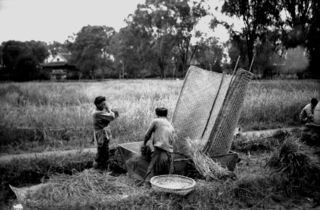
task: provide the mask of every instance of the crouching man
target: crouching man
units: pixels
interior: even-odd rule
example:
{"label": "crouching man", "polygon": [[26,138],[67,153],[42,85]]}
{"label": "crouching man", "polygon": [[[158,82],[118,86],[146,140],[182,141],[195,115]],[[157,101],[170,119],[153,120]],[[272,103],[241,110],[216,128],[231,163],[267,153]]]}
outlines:
{"label": "crouching man", "polygon": [[301,123],[305,124],[306,123],[313,123],[314,110],[318,102],[319,101],[315,98],[312,98],[309,104],[306,105],[302,110],[300,114],[300,119]]}
{"label": "crouching man", "polygon": [[111,137],[111,132],[109,124],[112,121],[116,118],[115,114],[107,104],[106,102],[106,98],[102,96],[99,96],[95,98],[94,103],[96,107],[92,114],[93,120],[94,136],[94,140],[97,144],[97,152],[93,165],[93,170],[95,171],[102,172],[107,171],[108,167],[109,155],[109,144]]}
{"label": "crouching man", "polygon": [[168,111],[166,108],[156,108],[155,112],[157,117],[157,118],[152,121],[148,129],[145,134],[144,145],[145,146],[152,136],[153,142],[154,150],[150,164],[149,164],[147,172],[144,178],[138,185],[142,185],[146,179],[149,181],[149,179],[156,175],[169,174],[173,172],[173,145],[175,134],[174,128],[172,124],[168,121],[167,117]]}

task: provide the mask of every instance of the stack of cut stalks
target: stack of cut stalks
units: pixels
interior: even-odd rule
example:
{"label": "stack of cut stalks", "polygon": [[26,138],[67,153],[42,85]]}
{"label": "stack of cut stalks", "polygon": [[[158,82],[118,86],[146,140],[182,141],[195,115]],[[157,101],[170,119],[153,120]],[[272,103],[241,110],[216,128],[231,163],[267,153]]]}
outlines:
{"label": "stack of cut stalks", "polygon": [[127,179],[126,181],[124,177],[113,177],[107,174],[94,173],[88,170],[83,171],[83,172],[75,174],[71,176],[67,175],[57,175],[52,177],[49,182],[48,186],[34,193],[27,199],[32,206],[38,206],[38,204],[42,206],[46,203],[50,206],[52,204],[57,202],[62,205],[71,204],[80,204],[84,202],[90,202],[90,200],[95,202],[100,201],[105,201],[109,200],[112,201],[119,200],[126,197],[130,196],[135,191],[134,187],[129,184]]}
{"label": "stack of cut stalks", "polygon": [[320,198],[320,166],[319,161],[311,152],[311,148],[307,147],[300,142],[298,137],[293,136],[285,141],[277,153],[276,151],[267,163],[269,170],[275,175],[281,179],[285,186],[283,189],[289,194],[297,194],[305,196],[316,197]]}
{"label": "stack of cut stalks", "polygon": [[219,163],[216,162],[202,151],[203,147],[203,145],[201,145],[200,141],[193,141],[189,139],[187,141],[189,144],[189,152],[188,152],[192,160],[197,171],[207,180],[217,180],[215,181],[224,180],[230,178],[235,178],[235,174],[230,171],[226,168],[222,167]]}

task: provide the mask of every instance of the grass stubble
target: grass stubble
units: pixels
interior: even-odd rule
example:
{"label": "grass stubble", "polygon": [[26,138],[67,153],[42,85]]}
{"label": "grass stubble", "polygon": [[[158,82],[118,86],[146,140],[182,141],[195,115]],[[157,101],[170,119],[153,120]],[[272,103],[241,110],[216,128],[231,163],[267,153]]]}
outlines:
{"label": "grass stubble", "polygon": [[[305,197],[312,198],[317,192],[313,185],[319,183],[319,177],[315,176],[311,177],[316,183],[308,183],[309,175],[301,172],[302,168],[312,174],[319,169],[317,164],[310,164],[310,160],[315,160],[299,146],[283,146],[293,144],[302,144],[298,140],[292,141],[286,136],[280,140],[271,139],[269,143],[257,140],[253,143],[240,142],[234,142],[233,150],[238,151],[242,159],[235,172],[237,179],[228,179],[220,180],[216,175],[204,170],[211,179],[197,179],[197,185],[194,191],[184,197],[165,193],[157,193],[147,188],[137,188],[128,177],[123,175],[117,178],[118,185],[111,181],[84,172],[74,173],[70,175],[56,175],[50,174],[50,179],[55,185],[57,196],[49,192],[38,195],[40,203],[33,203],[33,209],[56,209],[56,205],[60,205],[60,209],[238,209],[244,208],[261,209],[276,202],[285,203],[289,206]],[[94,109],[91,103],[96,95],[106,95],[112,105],[120,110],[120,118],[112,124],[115,140],[115,144],[124,142],[141,140],[144,132],[154,115],[154,109],[158,106],[165,106],[173,111],[182,83],[181,81],[127,81],[121,82],[109,81],[105,83],[81,83],[77,84],[57,83],[40,83],[2,84],[0,90],[1,104],[3,108],[0,113],[2,120],[0,134],[6,137],[1,143],[1,148],[8,153],[30,151],[56,150],[83,147],[88,147],[90,139],[90,130],[85,130],[91,126],[90,110]],[[300,110],[311,98],[319,96],[319,85],[317,81],[304,83],[296,81],[255,81],[250,84],[239,123],[244,130],[249,130],[298,125],[297,117]],[[17,132],[17,127],[35,127],[28,135]],[[59,133],[48,128],[60,129],[68,133],[64,140]],[[200,166],[206,160],[205,156],[201,156]],[[99,180],[105,183],[95,187]],[[111,191],[102,192],[103,186]],[[120,190],[110,190],[118,186]],[[77,188],[74,182],[83,187]],[[60,198],[58,203],[53,198]],[[43,168],[40,163],[37,168]],[[171,110],[169,117],[173,116]],[[78,191],[83,188],[83,192]]]}
{"label": "grass stubble", "polygon": [[[266,150],[252,151],[251,158],[240,152],[241,160],[234,172],[237,178],[224,176],[229,173],[217,164],[207,160],[203,154],[193,154],[196,167],[204,177],[200,179],[196,178],[197,184],[195,190],[185,196],[157,192],[147,187],[137,187],[133,179],[125,174],[116,177],[112,177],[106,174],[100,175],[85,170],[71,175],[59,174],[51,176],[48,182],[50,186],[34,194],[27,205],[33,209],[152,209],[243,209],[247,208],[256,209],[270,208],[274,205],[280,204],[287,209],[299,206],[307,198],[315,200],[319,198],[320,171],[319,162],[306,145],[299,141],[299,136],[288,136],[280,145],[274,147],[272,152]],[[211,170],[202,170],[209,166]],[[196,148],[193,152],[199,152]]]}

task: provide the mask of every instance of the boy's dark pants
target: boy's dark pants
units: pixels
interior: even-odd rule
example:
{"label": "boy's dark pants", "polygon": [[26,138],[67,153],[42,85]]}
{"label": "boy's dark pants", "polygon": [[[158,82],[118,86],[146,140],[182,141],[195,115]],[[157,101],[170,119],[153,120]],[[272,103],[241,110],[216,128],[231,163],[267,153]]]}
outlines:
{"label": "boy's dark pants", "polygon": [[109,140],[106,136],[104,131],[100,131],[102,132],[96,132],[97,146],[97,152],[93,166],[95,168],[103,170],[107,170],[108,169],[109,159]]}

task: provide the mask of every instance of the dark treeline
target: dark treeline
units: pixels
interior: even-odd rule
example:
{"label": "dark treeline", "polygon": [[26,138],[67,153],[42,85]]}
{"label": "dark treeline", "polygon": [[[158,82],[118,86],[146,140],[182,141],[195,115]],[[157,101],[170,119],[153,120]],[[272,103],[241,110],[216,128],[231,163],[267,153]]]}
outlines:
{"label": "dark treeline", "polygon": [[[86,26],[63,43],[55,42],[49,44],[38,41],[21,42],[12,40],[2,43],[0,47],[1,68],[0,73],[2,79],[9,79],[19,81],[47,78],[39,64],[44,62],[49,55],[53,56],[60,52],[72,52],[70,63],[76,66],[83,78],[104,78],[109,76],[133,78],[154,77],[183,77],[190,65],[196,65],[205,69],[219,72],[224,71],[232,71],[239,57],[238,67],[249,69],[252,62],[252,72],[263,78],[272,77],[278,74],[287,74],[296,75],[300,78],[320,78],[319,60],[320,50],[320,4],[318,0],[225,0],[222,7],[216,9],[231,17],[235,17],[241,21],[243,26],[240,31],[236,31],[233,26],[215,16],[215,12],[211,12],[205,0],[194,2],[186,0],[146,0],[145,4],[138,5],[134,13],[129,15],[126,20],[126,26],[117,32],[112,27],[102,26]],[[228,31],[230,35],[230,40],[222,44],[215,37],[205,38],[203,32],[195,30],[196,26],[201,19],[209,15],[212,20],[209,27],[212,31],[219,25],[223,25]]]}

